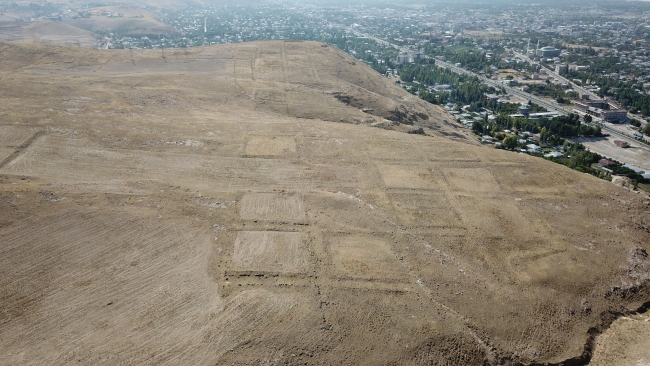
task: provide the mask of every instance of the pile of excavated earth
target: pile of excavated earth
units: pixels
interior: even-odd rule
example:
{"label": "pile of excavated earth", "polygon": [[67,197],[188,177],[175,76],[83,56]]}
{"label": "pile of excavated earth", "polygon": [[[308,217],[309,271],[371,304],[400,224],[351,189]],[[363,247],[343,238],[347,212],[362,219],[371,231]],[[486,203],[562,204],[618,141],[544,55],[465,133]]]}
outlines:
{"label": "pile of excavated earth", "polygon": [[[22,44],[0,44],[0,357],[0,364],[166,364],[171,365],[236,364],[426,364],[455,365],[538,364],[581,364],[597,358],[607,365],[612,355],[593,356],[602,334],[616,319],[636,321],[635,339],[648,338],[638,311],[650,300],[650,209],[645,196],[539,158],[483,147],[442,109],[418,99],[339,49],[320,43],[272,41],[187,49],[143,50],[102,50]],[[619,343],[607,348],[623,354]]]}

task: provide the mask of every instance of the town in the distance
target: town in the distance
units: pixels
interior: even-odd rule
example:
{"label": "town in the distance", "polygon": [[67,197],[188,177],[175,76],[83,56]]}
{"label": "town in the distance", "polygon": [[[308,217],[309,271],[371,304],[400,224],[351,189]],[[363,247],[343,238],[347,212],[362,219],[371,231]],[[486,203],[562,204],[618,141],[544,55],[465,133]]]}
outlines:
{"label": "town in the distance", "polygon": [[104,4],[71,3],[0,4],[0,17],[16,14],[28,14],[15,22],[53,20],[87,29],[97,35],[95,48],[160,49],[162,56],[169,49],[270,39],[324,41],[337,46],[426,101],[440,105],[468,128],[473,130],[482,142],[500,148],[538,156],[608,180],[624,178],[621,184],[650,192],[650,9],[650,2],[562,2],[561,8],[555,1],[535,3],[487,2],[480,4],[437,2],[422,5],[394,2],[343,5],[324,2],[281,1],[249,5],[204,5],[165,10],[142,5],[141,10],[162,16],[154,20],[167,27],[149,28],[123,26],[101,30],[99,19],[144,17],[135,13],[125,14]]}

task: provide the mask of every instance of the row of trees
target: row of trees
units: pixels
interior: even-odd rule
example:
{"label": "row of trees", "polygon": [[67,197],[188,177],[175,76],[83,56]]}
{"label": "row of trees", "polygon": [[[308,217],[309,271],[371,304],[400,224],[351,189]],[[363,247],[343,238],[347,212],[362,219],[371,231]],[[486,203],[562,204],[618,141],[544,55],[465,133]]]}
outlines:
{"label": "row of trees", "polygon": [[[600,126],[592,127],[585,124],[581,124],[578,114],[570,114],[565,116],[559,116],[549,120],[544,118],[538,120],[537,122],[540,130],[545,129],[549,133],[564,137],[583,136],[601,136],[602,132]],[[541,141],[544,141],[543,137]]]}
{"label": "row of trees", "polygon": [[602,75],[601,71],[592,69],[588,72],[569,71],[565,73],[566,78],[581,79],[583,86],[588,81],[596,84],[600,86],[599,97],[611,96],[615,98],[621,105],[633,111],[638,111],[645,116],[650,116],[650,95],[639,93],[635,89],[643,90],[643,86],[641,82],[630,83],[626,81]]}
{"label": "row of trees", "polygon": [[548,80],[546,84],[533,84],[529,85],[530,91],[533,95],[538,95],[551,97],[556,100],[560,103],[568,103],[569,99],[578,97],[578,92],[566,92],[561,85],[553,85]]}
{"label": "row of trees", "polygon": [[[495,100],[490,100],[484,103],[485,108],[492,110],[496,114],[506,114],[504,115],[514,114],[518,113],[518,109],[522,105],[518,103],[500,103]],[[546,112],[546,109],[534,103],[529,103],[529,112],[531,113]]]}
{"label": "row of trees", "polygon": [[434,60],[430,59],[418,64],[410,64],[404,65],[400,71],[401,79],[406,82],[412,82],[415,80],[427,85],[444,84],[458,84],[475,78],[467,75],[455,73],[448,69],[436,66]]}
{"label": "row of trees", "polygon": [[504,114],[500,114],[496,118],[494,122],[488,122],[487,118],[482,121],[475,121],[472,127],[473,131],[480,135],[489,135],[502,142],[504,148],[512,149],[518,146],[519,136],[507,136],[500,131],[507,129],[511,129],[519,131],[525,131],[540,135],[540,143],[546,143],[555,146],[563,144],[566,137],[585,136],[602,136],[602,132],[600,126],[592,127],[585,124],[581,124],[578,115],[574,114],[566,116],[559,116],[552,119],[542,118],[538,120],[529,120],[525,118],[516,118],[510,117]]}
{"label": "row of trees", "polygon": [[444,55],[449,62],[462,64],[464,68],[474,71],[482,71],[491,65],[498,63],[499,60],[488,58],[485,53],[481,52],[477,50],[477,51],[448,52],[447,51]]}
{"label": "row of trees", "polygon": [[[469,104],[482,102],[485,93],[492,93],[497,91],[483,83],[475,76],[457,74],[445,68],[436,66],[433,60],[429,60],[425,63],[404,65],[400,71],[401,80],[408,83],[418,83],[411,86],[411,91],[418,94],[421,98],[435,104],[443,104],[449,101],[461,104]],[[428,91],[426,87],[435,85],[437,84],[446,84],[451,86],[451,89],[447,91],[442,91],[435,94]]]}

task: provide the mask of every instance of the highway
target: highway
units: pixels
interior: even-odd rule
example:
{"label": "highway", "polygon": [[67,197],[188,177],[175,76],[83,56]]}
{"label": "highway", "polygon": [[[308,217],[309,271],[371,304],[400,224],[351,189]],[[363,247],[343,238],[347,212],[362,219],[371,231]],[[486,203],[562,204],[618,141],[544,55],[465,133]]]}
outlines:
{"label": "highway", "polygon": [[[457,66],[445,61],[435,59],[436,65],[442,67],[449,69],[456,73],[470,75],[478,77],[484,83],[495,88],[503,88],[510,94],[523,98],[541,106],[550,111],[556,111],[563,114],[576,113],[553,102],[550,102],[526,92],[505,85]],[[629,135],[624,134],[598,121],[591,124],[601,126],[601,129],[611,135],[621,139],[650,152],[650,146],[641,143]],[[407,52],[411,51],[407,47],[403,47],[367,34],[357,31],[350,27],[343,27],[358,36],[372,39],[380,44],[394,48],[403,52]],[[570,82],[550,69],[549,75],[565,81]],[[526,56],[515,52],[516,55],[529,62],[533,62]],[[581,88],[577,88],[587,94],[599,99],[598,96]]]}
{"label": "highway", "polygon": [[[486,84],[496,88],[505,88],[508,93],[518,96],[531,101],[550,110],[556,111],[567,114],[572,112],[558,105],[537,97],[533,95],[511,87],[502,84],[498,82],[479,75],[472,72],[456,66],[448,62],[436,59],[436,65],[449,69],[457,73],[476,76]],[[380,44],[394,48],[403,52],[407,52],[412,51],[405,47],[400,47],[400,46],[367,34],[357,31],[350,27],[346,27],[347,30],[358,36],[368,38],[373,40]]]}
{"label": "highway", "polygon": [[634,143],[634,146],[637,146],[644,150],[650,151],[650,146],[642,143],[635,139],[632,135],[628,135],[623,133],[608,126],[603,123],[598,123],[602,130],[608,132],[612,136],[614,136],[630,143]]}
{"label": "highway", "polygon": [[[548,75],[554,77],[554,78],[571,84],[573,89],[579,92],[580,95],[589,95],[591,99],[600,99],[600,96],[579,86],[565,78],[561,76],[553,70],[543,66],[544,67]],[[528,62],[532,64],[533,61],[527,56],[517,52],[514,52],[515,55],[523,60]],[[638,117],[633,115],[629,113],[627,115],[628,119],[633,119]]]}
{"label": "highway", "polygon": [[487,85],[497,88],[504,88],[508,93],[531,101],[550,110],[566,114],[572,113],[571,111],[553,102],[551,102],[535,96],[531,94],[509,86],[504,85],[496,81],[474,73],[456,66],[448,62],[436,59],[436,65],[449,69],[457,73],[476,76]]}
{"label": "highway", "polygon": [[[509,94],[515,95],[531,101],[550,110],[553,110],[562,113],[568,114],[573,112],[556,104],[544,100],[533,95],[511,87],[502,85],[496,81],[489,79],[453,65],[450,63],[439,60],[436,60],[436,65],[443,67],[448,68],[457,73],[463,74],[474,75],[478,77],[488,85],[495,87],[495,88],[504,87]],[[650,146],[641,143],[631,136],[620,132],[598,121],[592,124],[600,126],[602,130],[607,132],[611,135],[633,144],[644,150],[650,151]]]}
{"label": "highway", "polygon": [[[590,96],[590,98],[596,99],[600,99],[600,97],[594,93],[587,90],[579,86],[567,79],[561,76],[553,70],[547,67],[541,66],[545,69],[548,75],[554,78],[562,81],[572,85],[574,90],[578,91],[581,95],[585,95],[585,94]],[[527,62],[531,64],[534,62],[526,55],[513,51],[516,57],[518,57]]]}

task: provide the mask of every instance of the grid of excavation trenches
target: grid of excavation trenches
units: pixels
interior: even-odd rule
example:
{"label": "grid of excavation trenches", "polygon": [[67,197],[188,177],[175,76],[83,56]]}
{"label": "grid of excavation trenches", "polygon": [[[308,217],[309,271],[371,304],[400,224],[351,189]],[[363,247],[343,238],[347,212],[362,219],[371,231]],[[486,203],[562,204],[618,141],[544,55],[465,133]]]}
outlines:
{"label": "grid of excavation trenches", "polygon": [[[0,349],[7,364],[294,364],[471,364],[584,362],[591,355],[591,338],[623,312],[634,310],[648,300],[650,217],[644,197],[612,184],[541,159],[477,146],[432,106],[425,105],[342,52],[316,43],[261,42],[165,52],[166,60],[149,51],[126,53],[29,45],[0,45],[3,117],[0,129]],[[386,121],[377,105],[407,106],[419,120],[429,136],[402,133],[413,126]],[[366,103],[377,115],[365,113],[356,103]],[[341,103],[340,92],[355,102]]]}

